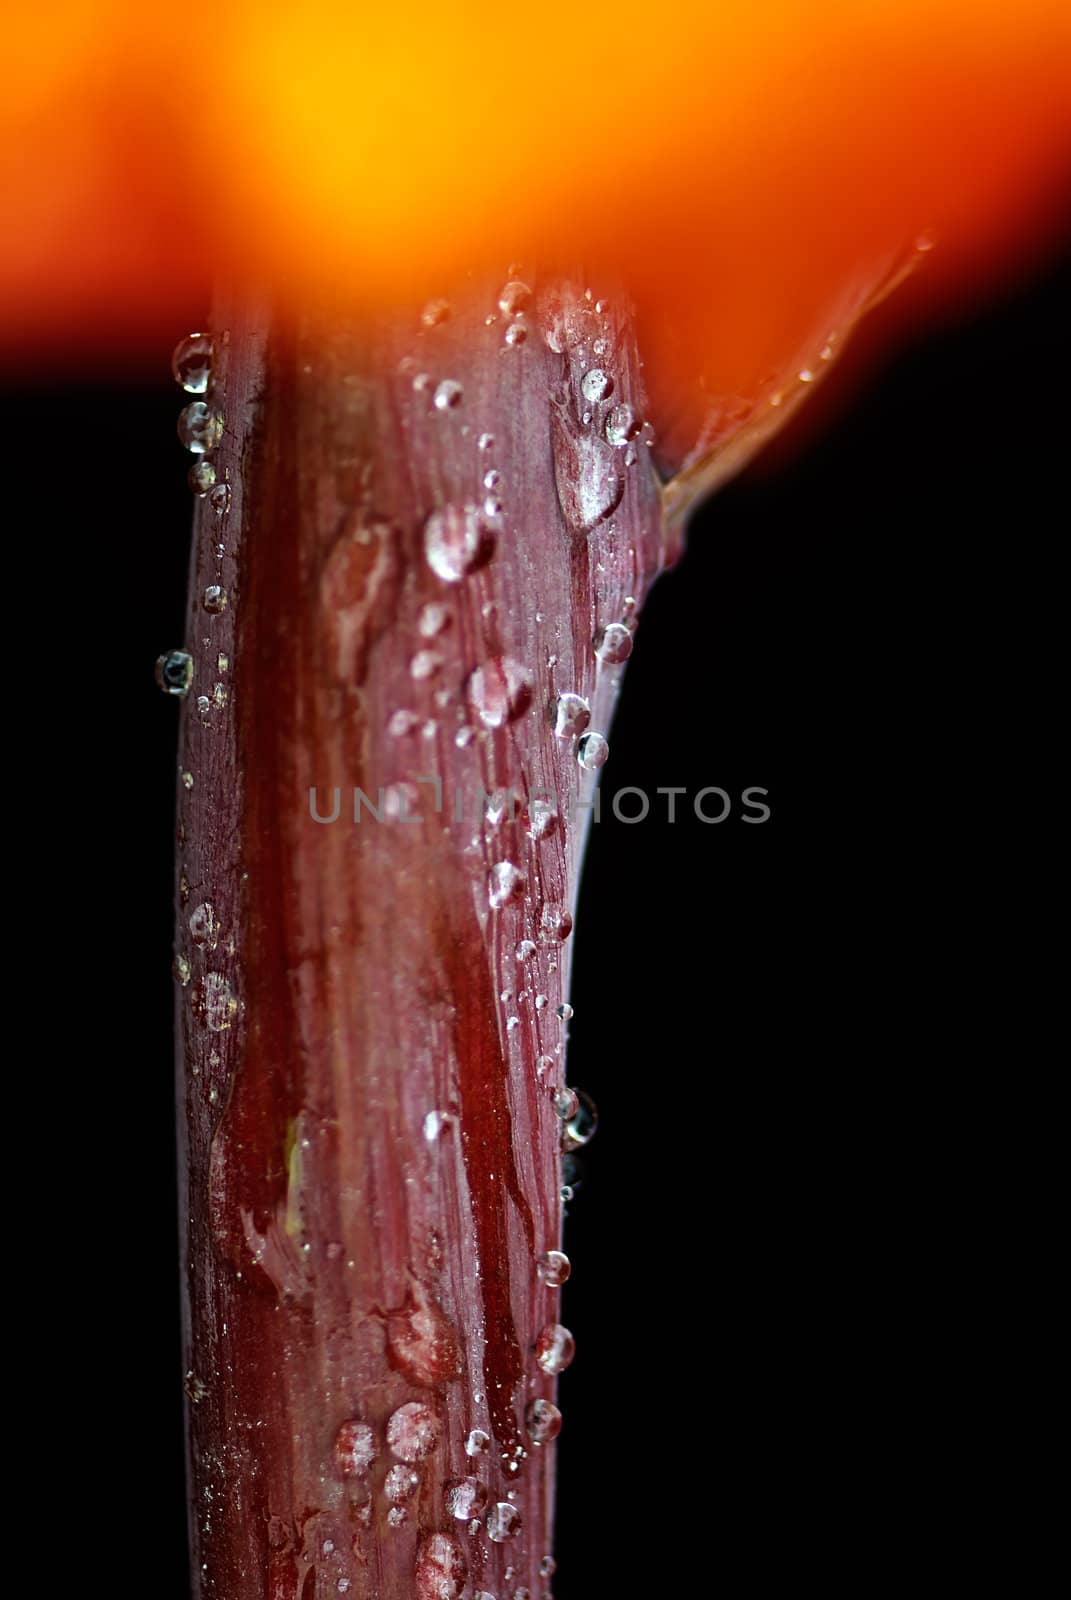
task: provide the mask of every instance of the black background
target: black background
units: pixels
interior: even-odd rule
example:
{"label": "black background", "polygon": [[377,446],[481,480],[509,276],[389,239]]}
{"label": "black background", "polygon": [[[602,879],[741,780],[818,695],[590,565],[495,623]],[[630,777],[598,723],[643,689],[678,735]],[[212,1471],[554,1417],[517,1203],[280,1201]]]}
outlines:
{"label": "black background", "polygon": [[[558,1597],[676,1595],[734,1569],[756,1590],[801,1573],[841,1587],[855,1582],[860,1547],[890,1575],[904,1557],[889,1527],[940,1521],[942,1464],[966,1425],[951,1324],[972,1232],[949,1220],[948,1159],[969,1140],[977,1067],[963,1023],[992,1009],[995,881],[1017,869],[1004,848],[1016,782],[1032,761],[1026,714],[1041,668],[1035,617],[1066,528],[1067,258],[901,349],[862,381],[845,377],[828,427],[753,468],[696,516],[685,560],[651,594],[627,676],[604,785],[767,788],[768,823],[703,825],[683,806],[678,821],[595,827],[583,881],[576,949],[570,1079],[597,1099],[602,1122],[566,1225],[573,1275],[562,1302],[580,1352],[562,1383]],[[37,598],[67,587],[75,603],[54,637],[58,742],[33,784],[56,850],[71,848],[53,954],[64,976],[46,1021],[70,1029],[70,1151],[52,1167],[66,1220],[59,1270],[68,1352],[60,1414],[75,1418],[63,1449],[95,1440],[77,1499],[121,1553],[112,1593],[186,1595],[170,1030],[175,709],[153,685],[155,655],[182,638],[190,508],[165,344],[155,382],[125,381],[104,363],[79,384],[22,383],[4,401],[9,481],[28,492],[17,538],[40,560],[44,501],[64,534]],[[937,1374],[946,1397],[916,1433],[921,1391]]]}

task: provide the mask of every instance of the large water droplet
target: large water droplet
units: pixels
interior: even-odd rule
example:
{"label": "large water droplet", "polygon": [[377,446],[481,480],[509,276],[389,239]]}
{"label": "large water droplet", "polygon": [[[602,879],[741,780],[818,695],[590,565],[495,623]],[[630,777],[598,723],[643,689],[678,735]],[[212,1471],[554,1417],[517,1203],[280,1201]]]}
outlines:
{"label": "large water droplet", "polygon": [[553,1288],[561,1287],[569,1278],[571,1271],[571,1265],[568,1258],[563,1252],[556,1250],[549,1250],[537,1262],[537,1272],[540,1279],[546,1286]]}
{"label": "large water droplet", "polygon": [[202,459],[191,466],[187,474],[188,485],[193,493],[200,497],[206,496],[216,483],[216,468],[210,461]]}
{"label": "large water droplet", "polygon": [[195,401],[183,409],[178,418],[177,430],[180,441],[191,452],[197,454],[208,453],[217,447],[222,436],[224,422],[222,414],[212,409],[204,401]]}
{"label": "large water droplet", "polygon": [[483,523],[478,508],[472,505],[447,505],[431,513],[425,524],[424,537],[426,558],[434,573],[445,582],[459,582],[489,559],[493,549],[493,536]]}
{"label": "large water droplet", "polygon": [[552,1324],[545,1327],[540,1334],[536,1344],[536,1362],[540,1369],[549,1376],[555,1376],[570,1365],[575,1356],[575,1341],[570,1331],[561,1324]]}
{"label": "large water droplet", "polygon": [[597,403],[607,398],[612,391],[613,385],[612,379],[603,369],[596,367],[585,373],[581,383],[581,388],[585,398],[590,402]]}
{"label": "large water droplet", "polygon": [[369,1424],[351,1418],[343,1423],[338,1432],[335,1442],[335,1456],[337,1468],[342,1477],[364,1476],[374,1461],[376,1452],[373,1431]]}
{"label": "large water droplet", "polygon": [[508,861],[503,861],[492,867],[488,881],[488,899],[491,910],[499,910],[513,900],[519,897],[524,887],[524,875],[517,867]]}
{"label": "large water droplet", "polygon": [[193,657],[187,651],[175,650],[161,655],[157,660],[155,668],[155,675],[157,683],[164,692],[173,695],[186,695],[191,685],[194,673]]}
{"label": "large water droplet", "polygon": [[564,1121],[570,1120],[576,1113],[579,1107],[579,1097],[577,1091],[567,1086],[563,1086],[554,1091],[553,1102],[556,1114]]}
{"label": "large water droplet", "polygon": [[580,739],[577,750],[577,758],[580,765],[586,770],[596,770],[606,763],[609,753],[609,746],[604,736],[596,732],[587,733]]}
{"label": "large water droplet", "polygon": [[389,1419],[386,1432],[387,1444],[393,1455],[403,1462],[413,1464],[423,1460],[432,1453],[438,1444],[441,1428],[438,1416],[431,1406],[423,1402],[413,1401],[400,1406]]}
{"label": "large water droplet", "polygon": [[503,1543],[519,1534],[523,1525],[521,1515],[513,1505],[504,1501],[493,1505],[487,1514],[485,1525],[488,1536],[494,1543]]}
{"label": "large water droplet", "polygon": [[468,680],[467,695],[472,712],[487,728],[496,729],[519,718],[531,705],[533,688],[531,676],[523,666],[508,658],[495,658],[475,670]]}
{"label": "large water droplet", "polygon": [[588,1144],[597,1130],[598,1122],[597,1110],[593,1101],[582,1091],[577,1094],[578,1105],[577,1110],[566,1122],[562,1132],[562,1151],[571,1151]]}
{"label": "large water droplet", "polygon": [[449,1481],[444,1489],[444,1497],[447,1514],[457,1520],[466,1522],[481,1516],[486,1509],[489,1497],[488,1490],[474,1477],[470,1476]]}
{"label": "large water droplet", "polygon": [[606,440],[616,449],[624,448],[640,432],[640,424],[631,405],[623,403],[614,406],[607,417],[605,428]]}
{"label": "large water droplet", "polygon": [[550,1401],[539,1398],[530,1402],[525,1411],[525,1423],[530,1438],[533,1444],[542,1445],[555,1439],[561,1431],[562,1417],[560,1410]]}
{"label": "large water droplet", "polygon": [[600,660],[613,664],[619,664],[627,660],[631,654],[633,646],[633,637],[628,628],[621,624],[611,623],[597,634],[594,643],[595,653]]}
{"label": "large water droplet", "polygon": [[467,1563],[458,1540],[451,1535],[434,1532],[422,1541],[416,1560],[414,1575],[416,1600],[460,1600],[468,1575]]}
{"label": "large water droplet", "polygon": [[572,738],[581,735],[590,723],[590,709],[587,701],[575,693],[566,693],[559,696],[555,708],[555,734],[560,738]]}
{"label": "large water droplet", "polygon": [[500,310],[506,315],[513,316],[523,311],[529,304],[531,300],[531,288],[521,280],[514,279],[506,283],[500,293],[498,302]]}
{"label": "large water droplet", "polygon": [[193,333],[181,340],[174,350],[172,358],[172,372],[177,383],[187,392],[193,394],[204,394],[207,390],[212,377],[213,342],[211,334]]}

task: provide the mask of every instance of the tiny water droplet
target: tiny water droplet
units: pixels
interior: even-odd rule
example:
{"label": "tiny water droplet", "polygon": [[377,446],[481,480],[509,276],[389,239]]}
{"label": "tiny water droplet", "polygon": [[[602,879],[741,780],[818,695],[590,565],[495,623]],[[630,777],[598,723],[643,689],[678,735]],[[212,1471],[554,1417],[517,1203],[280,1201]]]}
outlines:
{"label": "tiny water droplet", "polygon": [[521,345],[527,340],[528,334],[527,326],[520,322],[513,322],[506,330],[504,337],[504,344],[513,347]]}
{"label": "tiny water droplet", "polygon": [[533,840],[541,840],[552,834],[556,828],[558,820],[558,813],[553,803],[542,799],[535,799],[530,802],[528,809],[528,833]]}
{"label": "tiny water droplet", "polygon": [[560,1004],[556,1009],[556,1014],[560,1020],[567,1022],[573,1018],[574,1014],[574,1009],[568,1002]]}
{"label": "tiny water droplet", "polygon": [[570,1278],[571,1266],[569,1259],[563,1252],[556,1250],[549,1250],[541,1257],[537,1265],[537,1273],[544,1285],[553,1288],[561,1287]]}
{"label": "tiny water droplet", "polygon": [[219,585],[211,585],[205,588],[202,600],[204,611],[214,614],[218,614],[226,608],[228,601],[227,592]]}
{"label": "tiny water droplet", "polygon": [[549,1578],[553,1576],[557,1569],[557,1565],[555,1559],[549,1554],[543,1557],[540,1562],[539,1569],[540,1575],[545,1578]]}
{"label": "tiny water droplet", "polygon": [[499,484],[501,480],[501,474],[497,469],[491,468],[484,475],[482,481],[484,488],[490,491],[496,488]]}
{"label": "tiny water droplet", "polygon": [[523,893],[524,883],[524,874],[513,864],[505,860],[492,867],[488,881],[488,901],[492,910],[499,910]]}
{"label": "tiny water droplet", "polygon": [[220,517],[229,511],[231,499],[231,489],[229,483],[217,483],[209,495],[209,505]]}
{"label": "tiny water droplet", "polygon": [[425,1115],[422,1126],[424,1139],[430,1143],[436,1142],[445,1131],[450,1127],[452,1120],[449,1113],[439,1110],[432,1110]]}
{"label": "tiny water droplet", "polygon": [[192,772],[188,771],[184,771],[181,776],[183,785],[187,790],[191,790],[194,786],[194,778]]}
{"label": "tiny water droplet", "polygon": [[440,382],[434,392],[434,406],[439,412],[444,413],[457,408],[461,403],[463,396],[463,387],[457,380],[447,379]]}
{"label": "tiny water droplet", "polygon": [[596,770],[606,763],[609,753],[609,746],[604,736],[596,732],[588,732],[580,739],[577,750],[577,758],[580,765],[586,770]]}
{"label": "tiny water droplet", "polygon": [[481,1429],[474,1429],[468,1434],[465,1445],[466,1453],[471,1457],[482,1455],[489,1451],[491,1442],[489,1435]]}
{"label": "tiny water droplet", "polygon": [[631,405],[623,403],[614,406],[607,417],[605,428],[605,433],[608,443],[615,448],[623,448],[639,433],[640,424]]}
{"label": "tiny water droplet", "polygon": [[181,411],[177,423],[177,430],[180,441],[191,452],[197,454],[209,453],[217,447],[222,436],[224,423],[221,413],[211,409],[204,401],[194,401]]}
{"label": "tiny water droplet", "polygon": [[200,460],[191,465],[187,474],[188,485],[193,493],[200,497],[206,496],[216,483],[216,468],[210,461]]}
{"label": "tiny water droplet", "polygon": [[508,1502],[502,1501],[493,1505],[487,1514],[485,1525],[488,1536],[493,1542],[501,1544],[518,1535],[522,1527],[522,1519],[515,1507]]}
{"label": "tiny water droplet", "polygon": [[446,605],[439,602],[430,602],[423,606],[418,618],[418,630],[422,636],[428,638],[435,637],[446,629],[450,621],[450,612]]}
{"label": "tiny water droplet", "polygon": [[447,1514],[459,1521],[469,1521],[482,1515],[488,1505],[489,1493],[476,1477],[469,1476],[459,1479],[450,1480],[445,1487],[444,1497]]}
{"label": "tiny water droplet", "polygon": [[425,524],[424,539],[426,557],[434,573],[443,581],[456,583],[462,580],[487,560],[493,548],[493,537],[482,521],[478,509],[471,505],[448,505],[431,513]]}
{"label": "tiny water droplet", "polygon": [[407,736],[413,732],[419,723],[419,719],[415,713],[406,709],[399,709],[388,719],[387,731],[390,736],[396,738]]}
{"label": "tiny water droplet", "polygon": [[423,681],[435,675],[441,670],[443,663],[443,658],[438,652],[430,649],[417,652],[410,661],[409,669],[410,675],[415,681]]}
{"label": "tiny water droplet", "polygon": [[210,1031],[223,1032],[230,1028],[237,1009],[237,1001],[226,978],[220,973],[207,973],[203,981],[201,1000],[201,1007],[205,1024]]}
{"label": "tiny water droplet", "polygon": [[559,696],[555,708],[555,735],[560,738],[572,738],[581,735],[590,723],[590,709],[587,701],[575,693],[566,693]]}
{"label": "tiny water droplet", "polygon": [[800,369],[798,376],[801,382],[808,383],[813,381],[815,375],[812,369],[808,368]]}
{"label": "tiny water droplet", "polygon": [[613,390],[613,381],[603,369],[596,367],[586,372],[581,382],[581,389],[585,398],[590,402],[595,403],[606,399]]}
{"label": "tiny water droplet", "polygon": [[369,1425],[356,1419],[349,1419],[341,1425],[335,1440],[335,1457],[337,1469],[342,1477],[357,1477],[365,1475],[374,1461],[376,1452],[373,1431]]}
{"label": "tiny water droplet", "polygon": [[566,1152],[581,1148],[589,1143],[597,1131],[598,1121],[597,1108],[589,1096],[581,1091],[577,1094],[577,1109],[566,1121],[562,1131],[562,1149]]}
{"label": "tiny water droplet", "polygon": [[405,1525],[408,1521],[408,1512],[404,1507],[396,1506],[392,1506],[388,1513],[387,1518],[388,1525],[392,1528],[397,1528]]}
{"label": "tiny water droplet", "polygon": [[551,1402],[540,1397],[528,1403],[525,1414],[525,1421],[529,1436],[533,1444],[542,1445],[554,1440],[561,1431],[562,1417],[560,1410]]}
{"label": "tiny water droplet", "polygon": [[556,902],[546,902],[542,908],[539,933],[540,940],[546,943],[560,943],[567,939],[572,932],[573,922],[571,914]]}
{"label": "tiny water droplet", "polygon": [[540,1334],[536,1344],[536,1363],[543,1372],[549,1376],[555,1376],[570,1365],[575,1356],[575,1342],[570,1330],[559,1324],[552,1324],[545,1327]]}
{"label": "tiny water droplet", "polygon": [[174,958],[172,969],[174,977],[183,986],[188,985],[191,977],[191,967],[188,959],[184,954],[178,953]]}
{"label": "tiny water droplet", "polygon": [[212,335],[197,332],[189,335],[180,341],[173,352],[171,366],[175,380],[187,393],[202,394],[207,391],[212,376],[213,346]]}
{"label": "tiny water droplet", "polygon": [[530,960],[537,952],[537,946],[533,941],[526,939],[519,942],[515,950],[515,958],[519,963],[524,963]]}
{"label": "tiny water droplet", "polygon": [[481,451],[485,452],[489,451],[494,447],[495,441],[494,435],[489,432],[484,432],[479,435],[477,442],[477,448]]}
{"label": "tiny water droplet", "polygon": [[504,314],[512,316],[522,312],[529,304],[531,300],[531,290],[527,284],[518,279],[513,279],[505,284],[500,293],[498,302],[499,308]]}
{"label": "tiny water droplet", "polygon": [[156,681],[163,691],[172,695],[186,695],[193,681],[194,669],[193,657],[187,652],[182,650],[174,650],[161,655],[157,660],[155,670]]}
{"label": "tiny water droplet", "polygon": [[432,328],[441,324],[449,318],[451,311],[449,301],[440,298],[429,301],[421,313],[421,320],[423,327]]}
{"label": "tiny water droplet", "polygon": [[439,1419],[433,1408],[424,1402],[412,1401],[404,1404],[392,1414],[387,1424],[386,1437],[391,1454],[403,1462],[414,1464],[427,1458],[437,1447],[441,1430]]}

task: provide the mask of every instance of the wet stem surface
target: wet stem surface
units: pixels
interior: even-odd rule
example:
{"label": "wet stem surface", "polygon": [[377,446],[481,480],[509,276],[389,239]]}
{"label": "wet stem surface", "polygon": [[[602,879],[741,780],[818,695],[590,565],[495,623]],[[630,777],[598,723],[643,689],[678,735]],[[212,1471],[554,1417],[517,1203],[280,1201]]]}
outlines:
{"label": "wet stem surface", "polygon": [[[971,843],[994,749],[1014,767],[1019,751],[1013,704],[1031,672],[1026,647],[995,662],[992,644],[1048,563],[1051,507],[1057,502],[1053,335],[1063,286],[1055,279],[1023,300],[900,360],[805,457],[750,474],[697,516],[684,563],[654,589],[626,678],[604,788],[720,785],[735,802],[724,824],[616,821],[594,828],[581,892],[569,1077],[594,1095],[602,1120],[565,1227],[574,1272],[561,1308],[581,1352],[562,1380],[556,1595],[659,1592],[683,1581],[696,1545],[716,1533],[713,1563],[775,1579],[817,1561],[844,1581],[859,1573],[859,1537],[879,1519],[850,1470],[879,1435],[894,1441],[912,1402],[909,1326],[920,1293],[942,1293],[924,1261],[904,1262],[922,1192],[935,1191],[950,1086],[923,1079],[910,1049],[920,999],[943,985],[938,928],[973,904]],[[99,1438],[134,1432],[144,1472],[123,1471],[123,1548],[129,1572],[151,1564],[157,1593],[186,1594],[170,1053],[173,718],[151,680],[157,652],[181,638],[189,511],[165,354],[152,387],[30,390],[7,402],[9,422],[29,423],[20,460],[53,483],[74,593],[86,597],[69,637],[93,641],[93,712],[63,684],[64,770],[94,775],[72,830],[70,796],[51,795],[57,829],[79,833],[81,885],[92,858],[94,927],[122,930],[123,977],[112,998],[114,1092],[101,1104],[98,1079],[70,1086],[78,1136],[71,1169],[117,1226],[107,1251],[70,1264],[83,1303],[98,1307],[79,1354],[94,1378],[86,1403]],[[104,408],[127,442],[121,473],[102,482],[99,448],[83,426],[88,407]],[[749,784],[769,789],[770,822],[746,826],[734,798]],[[85,1015],[100,1015],[96,971],[82,974]],[[118,864],[118,895],[95,889],[100,862]],[[50,470],[50,440],[67,439],[65,483]],[[890,1147],[897,1130],[910,1142],[911,1186]],[[877,1385],[892,1339],[906,1353],[902,1367]],[[993,407],[993,394],[1028,394],[1032,406]],[[855,1539],[841,1538],[845,1506],[855,1507]],[[925,1098],[928,1135],[910,1115]]]}

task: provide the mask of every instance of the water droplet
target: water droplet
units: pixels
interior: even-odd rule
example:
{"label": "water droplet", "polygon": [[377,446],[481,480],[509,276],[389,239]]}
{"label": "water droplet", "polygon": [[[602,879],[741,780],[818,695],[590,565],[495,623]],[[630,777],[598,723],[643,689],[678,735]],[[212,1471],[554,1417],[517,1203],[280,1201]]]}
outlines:
{"label": "water droplet", "polygon": [[451,1534],[433,1533],[422,1541],[416,1560],[415,1573],[415,1600],[459,1600],[468,1577],[468,1567],[459,1542]]}
{"label": "water droplet", "polygon": [[506,283],[500,293],[498,303],[500,309],[504,314],[512,316],[522,312],[529,304],[531,300],[531,290],[527,284],[520,280],[515,279]]}
{"label": "water droplet", "polygon": [[474,1477],[470,1476],[448,1482],[444,1491],[444,1497],[447,1514],[456,1520],[465,1521],[480,1517],[486,1509],[489,1497],[488,1490]]}
{"label": "water droplet", "polygon": [[412,678],[417,681],[423,681],[435,675],[441,670],[443,663],[443,657],[435,650],[421,650],[414,655],[410,662],[409,671]]}
{"label": "water droplet", "polygon": [[366,1474],[374,1461],[376,1452],[373,1431],[369,1424],[351,1418],[343,1423],[336,1436],[334,1449],[337,1469],[342,1477],[359,1477]]}
{"label": "water droplet", "polygon": [[494,490],[499,484],[501,480],[501,475],[498,470],[492,468],[485,473],[482,480],[484,488],[488,490]]}
{"label": "water droplet", "polygon": [[503,1543],[519,1534],[523,1525],[520,1513],[508,1502],[504,1501],[494,1504],[487,1514],[485,1525],[488,1536],[494,1543]]}
{"label": "water droplet", "polygon": [[184,787],[188,790],[192,790],[194,786],[194,778],[192,772],[188,771],[184,771],[180,777]]}
{"label": "water droplet", "polygon": [[557,826],[558,814],[554,804],[544,799],[535,799],[530,802],[528,809],[528,833],[533,840],[541,840],[552,834]]}
{"label": "water droplet", "polygon": [[562,1151],[570,1151],[586,1146],[594,1136],[598,1125],[597,1110],[593,1101],[582,1091],[577,1094],[578,1106],[576,1112],[566,1121],[562,1134]]}
{"label": "water droplet", "polygon": [[425,1402],[413,1401],[402,1405],[392,1415],[387,1423],[386,1438],[391,1453],[401,1461],[411,1464],[424,1460],[436,1449],[440,1436],[441,1428],[437,1413]]}
{"label": "water droplet", "polygon": [[193,942],[198,946],[215,949],[218,939],[218,925],[214,909],[208,902],[198,906],[190,915],[188,925]]}
{"label": "water droplet", "polygon": [[483,505],[483,511],[485,516],[493,520],[501,516],[503,508],[501,500],[492,495],[485,498]]}
{"label": "water droplet", "polygon": [[606,763],[609,753],[609,746],[604,736],[596,732],[588,732],[580,739],[577,750],[577,758],[580,765],[586,770],[596,770]]}
{"label": "water droplet", "polygon": [[457,731],[454,737],[455,746],[460,749],[466,748],[471,742],[474,736],[473,730],[469,726],[464,726]]}
{"label": "water droplet", "polygon": [[620,664],[628,659],[633,650],[633,636],[627,627],[618,623],[610,623],[596,635],[594,643],[595,653],[600,660],[613,664]]}
{"label": "water droplet", "polygon": [[808,368],[800,369],[798,376],[801,382],[808,383],[813,381],[815,375],[812,369]]}
{"label": "water droplet", "polygon": [[573,921],[571,914],[560,905],[554,902],[546,902],[542,908],[539,933],[540,940],[547,943],[561,943],[572,933]]}
{"label": "water droplet", "polygon": [[478,509],[472,505],[448,505],[431,513],[425,525],[424,538],[426,558],[434,573],[445,582],[459,582],[490,558],[493,547],[493,537],[482,521]]}
{"label": "water droplet", "polygon": [[640,424],[631,405],[623,403],[614,406],[607,417],[605,428],[606,439],[613,448],[623,448],[639,433]]}
{"label": "water droplet", "polygon": [[419,1486],[419,1474],[409,1465],[393,1465],[386,1474],[383,1487],[386,1498],[393,1502],[398,1503],[412,1498]]}
{"label": "water droplet", "polygon": [[569,1278],[571,1271],[571,1265],[568,1258],[563,1252],[556,1250],[549,1250],[541,1257],[537,1265],[537,1272],[540,1279],[546,1286],[553,1288],[561,1287]]}
{"label": "water droplet", "polygon": [[208,973],[203,980],[200,1008],[206,1025],[210,1031],[221,1032],[229,1029],[237,1010],[237,1001],[226,978],[220,973]]}
{"label": "water droplet", "polygon": [[564,1086],[554,1091],[553,1103],[556,1114],[562,1119],[567,1121],[573,1117],[579,1108],[579,1097],[576,1091],[570,1087]]}
{"label": "water droplet", "polygon": [[555,1376],[570,1365],[575,1356],[575,1341],[569,1330],[560,1324],[552,1324],[545,1327],[540,1334],[536,1344],[536,1363],[543,1372],[549,1376]]}
{"label": "water droplet", "polygon": [[165,692],[174,695],[186,695],[193,681],[194,669],[193,657],[187,652],[182,650],[174,650],[161,655],[157,660],[155,670],[156,682]]}
{"label": "water droplet", "polygon": [[451,621],[450,612],[446,605],[439,602],[430,602],[423,606],[418,618],[418,630],[423,637],[432,638],[444,631]]}
{"label": "water droplet", "polygon": [[553,1576],[557,1569],[557,1564],[554,1558],[548,1554],[543,1557],[540,1562],[539,1569],[540,1575],[545,1578],[549,1578]]}
{"label": "water droplet", "polygon": [[195,401],[184,408],[178,417],[177,430],[180,441],[191,452],[197,454],[208,453],[217,447],[221,439],[224,425],[222,414],[213,410],[204,401]]}
{"label": "water droplet", "polygon": [[400,709],[392,714],[387,725],[387,731],[390,736],[395,738],[407,736],[413,732],[419,723],[419,719],[415,713],[406,709]]}
{"label": "water droplet", "polygon": [[441,324],[449,318],[451,311],[449,302],[444,299],[433,299],[427,303],[421,314],[422,325],[427,328],[432,328]]}
{"label": "water droplet", "polygon": [[512,789],[497,789],[484,798],[484,817],[490,829],[496,829],[507,816],[513,821],[518,811],[518,798]]}
{"label": "water droplet", "polygon": [[468,680],[467,693],[469,704],[475,716],[488,728],[496,729],[516,720],[528,710],[532,700],[532,679],[525,668],[509,658],[495,658],[475,670]]}
{"label": "water droplet", "polygon": [[556,488],[563,515],[571,528],[580,533],[589,532],[616,509],[624,493],[625,481],[615,451],[599,436],[581,431],[559,411],[552,412],[552,438]]}
{"label": "water droplet", "polygon": [[[490,1592],[485,1590],[478,1590],[475,1595],[474,1600],[496,1600],[496,1596]],[[477,1523],[477,1528],[480,1526]]]}
{"label": "water droplet", "polygon": [[408,1521],[408,1512],[404,1507],[396,1506],[392,1506],[388,1513],[387,1518],[388,1525],[392,1528],[397,1528],[405,1525]]}
{"label": "water droplet", "polygon": [[488,432],[482,432],[477,441],[477,448],[485,452],[489,451],[494,447],[495,441],[494,435]]}
{"label": "water droplet", "polygon": [[188,959],[184,954],[178,953],[174,958],[172,966],[173,975],[183,987],[189,984],[191,976],[191,967]]}
{"label": "water droplet", "polygon": [[485,1454],[489,1451],[491,1442],[489,1435],[481,1429],[474,1429],[468,1434],[465,1445],[466,1452],[470,1457],[474,1457]]}
{"label": "water droplet", "polygon": [[220,516],[224,515],[230,508],[231,496],[231,489],[229,483],[218,483],[212,490],[209,496],[209,506]]}
{"label": "water droplet", "polygon": [[586,372],[581,382],[581,390],[588,401],[594,403],[599,402],[607,398],[613,389],[613,381],[603,369],[596,367]]}
{"label": "water droplet", "polygon": [[526,939],[519,942],[515,950],[515,958],[519,963],[524,963],[530,960],[537,952],[537,946],[533,941]]}
{"label": "water droplet", "polygon": [[204,591],[202,602],[204,610],[215,615],[221,612],[227,607],[228,599],[226,591],[219,585],[209,585]]}
{"label": "water droplet", "polygon": [[440,412],[444,413],[457,408],[461,403],[463,396],[463,387],[457,380],[447,379],[440,382],[435,389],[434,398],[434,406]]}
{"label": "water droplet", "polygon": [[206,496],[216,483],[216,468],[210,461],[201,460],[192,464],[187,474],[187,482],[192,492],[199,497]]}
{"label": "water droplet", "polygon": [[432,1110],[425,1115],[422,1126],[425,1140],[431,1143],[436,1142],[439,1138],[453,1123],[449,1113],[439,1110]]}
{"label": "water droplet", "polygon": [[192,333],[180,341],[173,352],[171,366],[175,380],[186,392],[194,394],[206,393],[212,376],[213,344],[212,335],[201,333]]}
{"label": "water droplet", "polygon": [[504,861],[492,867],[488,880],[488,901],[492,910],[499,910],[522,894],[525,882],[523,873],[512,863]]}
{"label": "water droplet", "polygon": [[513,322],[506,330],[504,337],[504,343],[509,346],[519,346],[527,340],[528,334],[527,326],[520,322]]}
{"label": "water droplet", "polygon": [[525,1421],[529,1436],[533,1444],[542,1445],[554,1440],[561,1431],[562,1417],[560,1410],[551,1402],[540,1397],[528,1403],[525,1413]]}
{"label": "water droplet", "polygon": [[555,708],[555,734],[560,738],[571,738],[580,736],[590,723],[590,709],[587,701],[575,693],[566,693],[559,696]]}
{"label": "water droplet", "polygon": [[556,1008],[556,1014],[560,1020],[567,1022],[572,1019],[575,1013],[573,1007],[567,1003],[563,1003]]}

